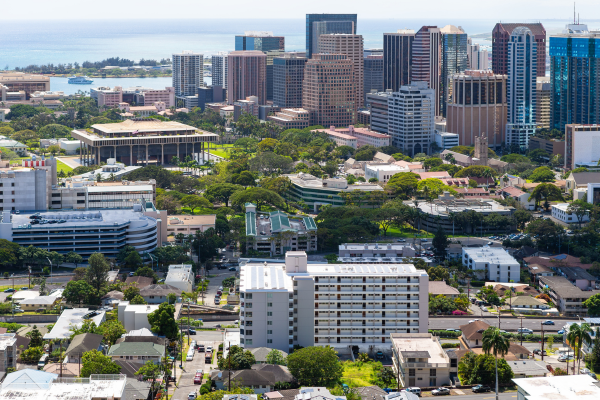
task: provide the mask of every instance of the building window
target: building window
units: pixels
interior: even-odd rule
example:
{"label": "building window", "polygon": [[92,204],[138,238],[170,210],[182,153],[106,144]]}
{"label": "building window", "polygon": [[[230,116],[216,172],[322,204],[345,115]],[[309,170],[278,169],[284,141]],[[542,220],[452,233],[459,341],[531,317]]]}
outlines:
{"label": "building window", "polygon": [[435,378],[430,378],[429,382],[429,386],[432,387],[437,386],[437,379]]}
{"label": "building window", "polygon": [[273,321],[267,321],[267,325],[273,325]]}
{"label": "building window", "polygon": [[250,308],[252,308],[252,303],[247,303],[246,302],[245,307]]}
{"label": "building window", "polygon": [[412,377],[416,376],[416,372],[415,369],[409,369],[409,376]]}
{"label": "building window", "polygon": [[267,344],[272,344],[273,342],[273,340],[271,339],[267,339]]}
{"label": "building window", "polygon": [[246,299],[251,300],[252,298],[252,293],[247,293],[246,295]]}
{"label": "building window", "polygon": [[251,336],[252,334],[252,330],[247,330],[246,328],[245,333],[245,335],[247,335]]}
{"label": "building window", "polygon": [[245,339],[245,344],[250,345],[252,345],[252,339]]}
{"label": "building window", "polygon": [[271,334],[274,332],[271,330],[267,330],[267,334]]}
{"label": "building window", "polygon": [[267,316],[272,316],[273,313],[271,312],[267,312]]}
{"label": "building window", "polygon": [[273,303],[269,302],[268,304],[267,302],[267,307],[272,307],[273,305]]}

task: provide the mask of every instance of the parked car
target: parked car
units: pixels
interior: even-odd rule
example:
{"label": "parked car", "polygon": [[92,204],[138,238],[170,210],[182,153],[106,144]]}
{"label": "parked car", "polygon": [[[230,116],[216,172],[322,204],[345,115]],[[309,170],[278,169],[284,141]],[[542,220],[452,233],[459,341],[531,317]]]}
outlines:
{"label": "parked car", "polygon": [[[533,354],[536,354],[541,355],[542,351],[539,349],[535,349],[533,352]],[[543,353],[545,353],[542,355],[546,356],[547,354],[547,353],[544,349]]]}
{"label": "parked car", "polygon": [[459,329],[446,329],[446,331],[451,332],[463,332]]}
{"label": "parked car", "polygon": [[231,267],[230,266],[229,271],[237,271],[237,268],[235,267]]}
{"label": "parked car", "polygon": [[450,395],[450,389],[442,387],[439,388],[434,390],[432,390],[432,395]]}
{"label": "parked car", "polygon": [[533,334],[533,330],[532,330],[528,328],[518,328],[517,331],[517,333],[529,334]]}
{"label": "parked car", "polygon": [[382,351],[377,351],[376,354],[376,359],[384,359],[384,355]]}
{"label": "parked car", "polygon": [[489,392],[491,391],[491,388],[489,386],[483,385],[477,385],[473,387],[472,390],[474,393]]}
{"label": "parked car", "polygon": [[472,320],[471,320],[468,322],[469,324],[477,321],[480,321],[480,319],[474,319]]}
{"label": "parked car", "polygon": [[189,400],[195,400],[197,396],[196,397],[196,392],[191,392],[190,394],[189,392],[188,399]]}
{"label": "parked car", "polygon": [[129,277],[133,277],[135,273],[133,272],[129,272]]}
{"label": "parked car", "polygon": [[558,357],[558,361],[561,362],[571,361],[574,360],[574,356],[569,354],[570,355],[564,354],[562,354],[562,355]]}
{"label": "parked car", "polygon": [[191,328],[188,329],[189,335],[196,335],[196,333],[197,333],[195,329]]}
{"label": "parked car", "polygon": [[404,391],[413,393],[414,394],[420,397],[421,397],[421,389],[418,387],[409,387],[404,390]]}
{"label": "parked car", "polygon": [[203,375],[202,373],[196,373],[195,377],[194,378],[194,384],[200,384],[202,383]]}
{"label": "parked car", "polygon": [[542,322],[542,325],[555,325],[554,321],[550,320],[545,320],[547,321]]}
{"label": "parked car", "polygon": [[488,246],[492,246],[493,244],[494,243],[490,241],[488,242],[487,243]]}

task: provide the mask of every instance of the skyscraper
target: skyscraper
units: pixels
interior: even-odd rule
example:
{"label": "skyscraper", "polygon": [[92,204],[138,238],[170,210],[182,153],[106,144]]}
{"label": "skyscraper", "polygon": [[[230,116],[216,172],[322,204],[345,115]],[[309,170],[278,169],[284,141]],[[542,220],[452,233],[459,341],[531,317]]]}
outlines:
{"label": "skyscraper", "polygon": [[551,111],[551,102],[552,86],[549,77],[537,77],[536,82],[536,123],[539,128],[550,129]]}
{"label": "skyscraper", "polygon": [[379,55],[369,55],[364,58],[364,92],[365,96],[364,105],[366,105],[366,95],[372,91],[379,92],[384,91],[383,78],[383,54]]}
{"label": "skyscraper", "polygon": [[[306,14],[306,57],[311,59],[314,50],[318,44],[318,38],[320,34],[341,33],[356,34],[357,24],[357,14]],[[318,22],[332,22],[332,24],[322,24],[314,25]]]}
{"label": "skyscraper", "polygon": [[304,73],[303,92],[303,99],[302,108],[310,112],[310,125],[335,126],[347,126],[352,124],[356,117],[356,91],[354,79],[354,64],[345,54],[314,54],[312,59],[307,60]]}
{"label": "skyscraper", "polygon": [[467,48],[467,35],[463,30],[452,25],[448,25],[440,29],[442,36],[442,62],[440,84],[440,95],[439,99],[440,105],[440,114],[445,117],[446,115],[446,101],[452,93],[452,87],[448,85],[448,80],[451,75],[465,71],[468,67]]}
{"label": "skyscraper", "polygon": [[254,50],[255,51],[237,51],[231,52],[228,56],[228,84],[227,103],[232,104],[238,100],[244,100],[250,96],[254,96],[258,97],[258,104],[262,105],[266,104],[266,56],[263,52]]}
{"label": "skyscraper", "polygon": [[508,46],[508,69],[507,92],[507,102],[508,110],[505,142],[507,146],[517,146],[521,149],[527,149],[529,144],[529,137],[535,133],[536,125],[536,76],[538,56],[535,38],[531,30],[526,27],[516,27],[512,32]]}
{"label": "skyscraper", "polygon": [[503,142],[506,128],[507,114],[506,92],[507,76],[496,74],[489,70],[467,70],[462,73],[452,75],[449,80],[452,87],[452,95],[447,103],[447,120],[446,131],[459,134],[459,145],[471,146],[475,144],[475,138],[485,133],[492,148],[499,149]]}
{"label": "skyscraper", "polygon": [[201,54],[186,50],[179,54],[172,54],[172,80],[176,96],[193,96],[197,94],[198,87],[204,86],[203,79],[203,55]]}
{"label": "skyscraper", "polygon": [[228,52],[220,52],[212,56],[212,86],[221,86],[227,89],[228,65],[227,60]]}
{"label": "skyscraper", "polygon": [[273,104],[282,108],[298,108],[302,107],[302,88],[304,76],[304,71],[307,60],[303,53],[285,53],[273,59]]}
{"label": "skyscraper", "polygon": [[600,124],[600,50],[600,32],[588,32],[587,25],[569,25],[564,33],[550,38],[550,69],[551,91],[551,129],[565,130],[565,124]]}
{"label": "skyscraper", "polygon": [[475,70],[489,70],[489,55],[487,50],[481,48],[479,44],[473,44],[471,38],[467,38],[467,49],[468,65],[468,69]]}
{"label": "skyscraper", "polygon": [[442,59],[442,35],[440,29],[435,26],[424,26],[416,33],[412,48],[412,61],[411,82],[426,82],[429,88],[433,89],[435,92],[436,103],[435,108],[435,116],[440,115],[440,97],[441,81]]}
{"label": "skyscraper", "polygon": [[345,54],[353,62],[354,68],[354,79],[356,91],[356,106],[362,105],[364,101],[364,48],[362,35],[346,34],[326,34],[319,37],[319,48],[321,53],[330,54]]}
{"label": "skyscraper", "polygon": [[398,147],[402,153],[411,157],[419,153],[430,154],[435,126],[435,107],[438,102],[434,89],[428,88],[427,82],[419,81],[406,86],[402,86],[398,92],[393,92],[388,99],[388,134],[392,136],[392,145]]}
{"label": "skyscraper", "polygon": [[395,33],[384,33],[383,40],[384,45],[383,52],[384,61],[383,70],[383,77],[384,90],[390,89],[397,92],[401,86],[408,85],[411,79],[412,53],[412,47],[415,36],[414,30],[404,30],[399,30]]}
{"label": "skyscraper", "polygon": [[546,46],[546,31],[544,27],[541,23],[497,23],[492,32],[492,70],[497,74],[508,74],[508,46],[510,41],[510,37],[514,29],[518,27],[526,27],[533,33],[537,47],[537,53],[538,57],[537,62],[538,67],[536,76],[541,77],[545,76]]}
{"label": "skyscraper", "polygon": [[235,51],[252,50],[256,50],[264,52],[275,50],[285,51],[285,38],[282,36],[274,36],[273,32],[261,31],[247,31],[242,35],[235,35]]}
{"label": "skyscraper", "polygon": [[273,74],[273,64],[274,58],[278,57],[283,54],[283,51],[276,50],[266,51],[266,87],[267,101],[273,101],[273,83],[274,79]]}

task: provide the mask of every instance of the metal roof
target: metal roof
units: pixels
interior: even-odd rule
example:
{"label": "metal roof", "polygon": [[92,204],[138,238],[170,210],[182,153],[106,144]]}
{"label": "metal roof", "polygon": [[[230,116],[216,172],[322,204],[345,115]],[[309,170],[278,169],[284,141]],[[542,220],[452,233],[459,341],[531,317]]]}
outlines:
{"label": "metal roof", "polygon": [[290,222],[288,216],[284,213],[280,211],[275,211],[270,213],[271,225],[273,233],[274,232],[286,230],[291,230]]}
{"label": "metal roof", "polygon": [[317,228],[316,224],[313,218],[311,217],[304,217],[303,220],[307,230],[316,230]]}
{"label": "metal roof", "polygon": [[254,212],[246,212],[246,236],[256,236],[256,213]]}

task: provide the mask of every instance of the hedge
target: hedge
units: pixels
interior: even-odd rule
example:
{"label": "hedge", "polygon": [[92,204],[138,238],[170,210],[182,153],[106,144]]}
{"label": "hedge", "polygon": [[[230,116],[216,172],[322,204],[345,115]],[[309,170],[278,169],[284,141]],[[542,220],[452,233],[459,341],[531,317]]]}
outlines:
{"label": "hedge", "polygon": [[470,284],[470,286],[475,287],[483,287],[485,285],[485,281],[471,281]]}
{"label": "hedge", "polygon": [[[428,332],[435,336],[442,338],[457,338],[462,335],[462,332],[458,332],[442,330],[429,330]],[[523,341],[534,342],[538,342],[542,339],[540,334],[523,334]],[[547,341],[549,336],[553,337],[554,343],[562,343],[563,335],[559,334],[544,334],[544,340]],[[513,339],[520,340],[521,336],[519,333],[513,332],[508,332],[503,335]]]}
{"label": "hedge", "polygon": [[462,335],[462,332],[458,332],[442,330],[429,330],[428,332],[435,336],[437,336],[443,338],[457,338]]}
{"label": "hedge", "polygon": [[442,348],[456,348],[460,347],[460,343],[441,343]]}

